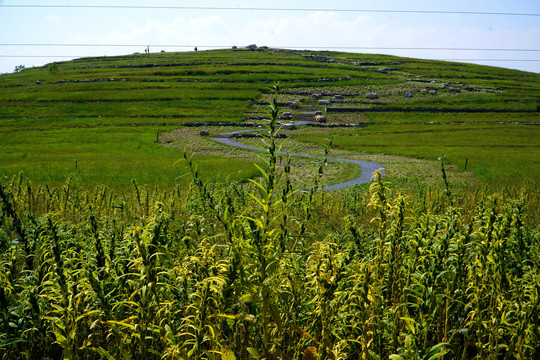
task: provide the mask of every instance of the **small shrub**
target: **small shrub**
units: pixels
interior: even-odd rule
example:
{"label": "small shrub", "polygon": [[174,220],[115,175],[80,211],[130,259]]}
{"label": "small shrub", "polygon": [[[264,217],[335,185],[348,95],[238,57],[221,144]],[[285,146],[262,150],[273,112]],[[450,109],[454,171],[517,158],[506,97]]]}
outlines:
{"label": "small shrub", "polygon": [[25,69],[26,68],[25,65],[21,65],[23,64],[15,66],[14,71],[15,72],[19,72]]}

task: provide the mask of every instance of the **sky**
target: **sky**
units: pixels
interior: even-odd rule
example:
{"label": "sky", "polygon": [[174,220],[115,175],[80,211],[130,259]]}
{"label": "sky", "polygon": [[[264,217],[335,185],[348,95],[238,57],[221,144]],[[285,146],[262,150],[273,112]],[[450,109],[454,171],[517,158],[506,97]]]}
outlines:
{"label": "sky", "polygon": [[[231,0],[227,1],[199,0],[0,0],[0,74],[12,72],[18,64],[28,67],[89,56],[112,56],[143,52],[148,45],[151,52],[168,51],[192,51],[195,46],[200,50],[253,44],[272,47],[319,50],[326,49],[364,53],[377,53],[428,59],[437,59],[476,63],[540,73],[540,0],[455,0],[451,1],[429,0],[402,1],[390,0],[309,0],[283,1]],[[155,9],[137,7],[162,7]],[[62,7],[43,7],[53,5]]]}

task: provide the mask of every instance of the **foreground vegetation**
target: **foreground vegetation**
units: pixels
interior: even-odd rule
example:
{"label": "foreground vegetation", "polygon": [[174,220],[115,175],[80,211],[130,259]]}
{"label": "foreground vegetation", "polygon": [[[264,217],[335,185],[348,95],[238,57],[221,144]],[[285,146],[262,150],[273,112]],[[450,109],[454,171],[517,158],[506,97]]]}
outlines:
{"label": "foreground vegetation", "polygon": [[60,188],[37,188],[14,182],[2,184],[0,322],[0,354],[3,359],[162,359],[386,359],[394,353],[405,359],[434,359],[444,354],[447,359],[532,359],[538,357],[540,314],[540,234],[527,215],[527,205],[538,201],[537,195],[529,192],[514,198],[501,194],[448,197],[444,191],[428,190],[420,194],[405,194],[380,181],[372,184],[370,192],[359,188],[329,195],[320,192],[299,194],[259,186],[194,187],[189,192],[151,193],[139,188],[126,198],[103,187],[91,193],[66,185]]}
{"label": "foreground vegetation", "polygon": [[[116,193],[103,185],[92,193],[68,183],[61,187],[34,186],[20,178],[2,182],[0,189],[0,275],[0,354],[3,359],[305,359],[530,359],[540,357],[540,232],[537,221],[538,192],[533,186],[516,193],[463,192],[452,189],[442,163],[440,186],[404,190],[376,176],[369,189],[358,187],[331,194],[319,191],[319,177],[314,177],[311,189],[299,192],[289,182],[290,166],[278,171],[275,140],[268,140],[268,154],[260,168],[260,183],[222,185],[201,180],[197,165],[185,155],[193,184],[186,190],[151,192],[134,182],[132,194]],[[276,134],[275,107],[269,131]]]}
{"label": "foreground vegetation", "polygon": [[[225,50],[178,54],[166,53],[77,60],[0,76],[0,358],[5,359],[427,359],[540,359],[540,237],[539,216],[540,146],[538,132],[539,75],[503,69],[373,55],[262,50],[257,52]],[[209,127],[212,133],[241,129],[247,122],[266,125],[266,156],[255,160],[250,152],[223,146],[198,132]],[[329,193],[321,190],[324,184],[355,176],[358,171],[345,165],[328,166],[328,140],[333,144],[332,156],[376,161],[385,167],[387,177],[375,176],[371,184]],[[294,114],[323,109],[316,98],[332,100],[327,117],[330,125],[354,124],[360,127],[300,128],[279,139],[278,117],[284,109]],[[277,157],[279,146],[285,150],[320,155],[321,161]],[[267,83],[282,80],[283,92],[268,92]],[[446,92],[443,82],[460,87],[460,92]],[[367,92],[377,92],[377,101],[364,98]],[[260,139],[241,139],[248,144],[261,144]],[[204,122],[205,127],[189,127],[191,122]],[[427,85],[439,92],[429,96]]]}

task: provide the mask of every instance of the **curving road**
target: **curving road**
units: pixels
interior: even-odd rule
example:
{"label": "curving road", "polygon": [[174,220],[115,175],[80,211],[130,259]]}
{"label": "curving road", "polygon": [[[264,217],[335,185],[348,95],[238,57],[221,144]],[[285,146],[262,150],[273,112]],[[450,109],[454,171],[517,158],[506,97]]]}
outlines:
{"label": "curving road", "polygon": [[[340,158],[329,157],[328,160],[334,161],[351,163],[360,166],[361,170],[360,176],[349,181],[331,185],[324,186],[325,191],[337,190],[342,189],[356,185],[369,183],[375,171],[380,170],[382,175],[386,174],[381,164],[373,162],[364,161]],[[223,144],[244,149],[266,152],[266,150],[258,147],[242,144],[235,141],[228,137],[213,137],[214,140]],[[318,157],[311,155],[295,153],[278,152],[279,155],[292,156],[308,158],[319,159]],[[219,134],[225,136],[240,133],[258,131],[261,129],[250,129],[252,130],[237,131]],[[306,121],[299,121],[294,124],[297,125],[304,125],[310,122]]]}

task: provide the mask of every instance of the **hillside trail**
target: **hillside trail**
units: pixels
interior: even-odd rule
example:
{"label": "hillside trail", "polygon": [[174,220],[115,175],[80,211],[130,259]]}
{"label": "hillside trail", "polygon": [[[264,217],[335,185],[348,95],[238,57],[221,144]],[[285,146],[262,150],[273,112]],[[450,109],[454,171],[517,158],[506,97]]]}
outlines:
{"label": "hillside trail", "polygon": [[[361,171],[360,176],[345,182],[324,186],[324,191],[330,191],[343,189],[357,185],[370,183],[373,176],[378,169],[382,175],[385,175],[385,171],[382,165],[375,162],[357,160],[341,158],[330,157],[326,160],[354,164],[360,167]],[[219,134],[219,135],[224,137],[211,137],[216,141],[223,144],[248,150],[252,150],[262,152],[266,152],[266,149],[240,143],[236,141],[232,140],[231,136],[235,134],[245,133],[249,132],[260,131],[260,129],[252,129],[248,130],[228,132]],[[280,151],[278,155],[317,159],[321,158],[313,155],[305,154],[284,152]],[[311,123],[311,121],[298,121],[293,123],[297,126],[305,125]]]}

